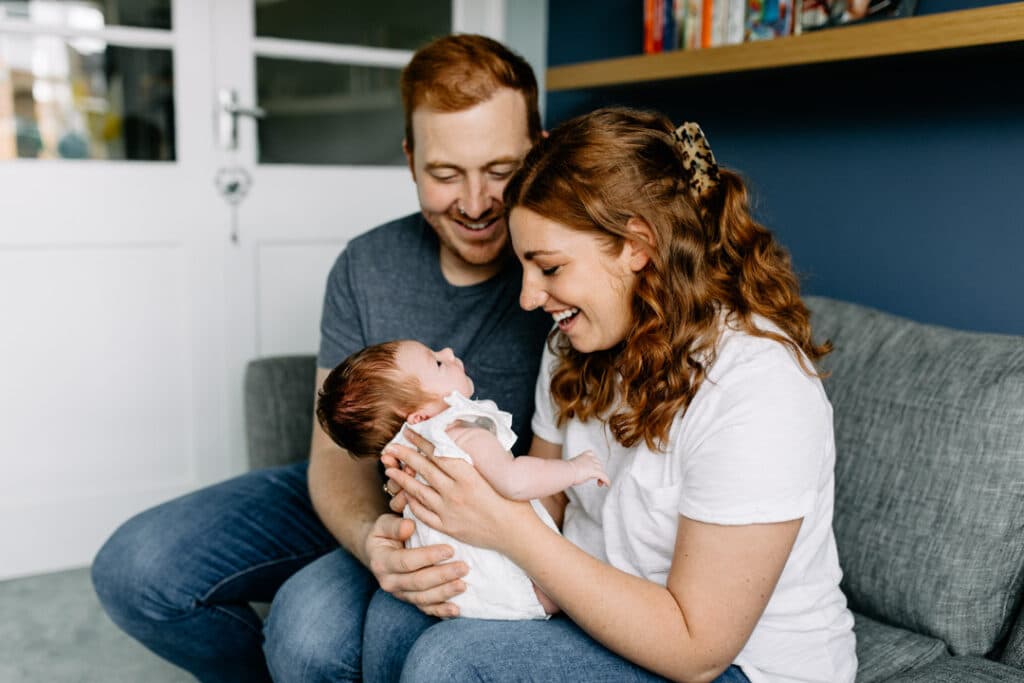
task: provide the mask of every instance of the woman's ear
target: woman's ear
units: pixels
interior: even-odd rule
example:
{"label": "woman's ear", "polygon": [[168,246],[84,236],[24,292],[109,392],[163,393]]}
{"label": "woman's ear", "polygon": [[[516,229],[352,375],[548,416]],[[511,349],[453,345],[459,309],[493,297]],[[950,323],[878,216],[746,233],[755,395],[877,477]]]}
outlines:
{"label": "woman's ear", "polygon": [[626,227],[631,236],[626,239],[624,248],[628,256],[628,265],[633,272],[638,272],[644,268],[650,260],[651,254],[655,247],[654,232],[648,222],[642,218],[634,216],[628,220]]}

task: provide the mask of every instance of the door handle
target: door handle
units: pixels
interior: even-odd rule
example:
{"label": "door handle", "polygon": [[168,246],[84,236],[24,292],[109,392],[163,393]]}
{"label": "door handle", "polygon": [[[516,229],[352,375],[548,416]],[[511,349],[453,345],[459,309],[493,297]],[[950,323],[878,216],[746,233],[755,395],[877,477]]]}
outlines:
{"label": "door handle", "polygon": [[231,151],[238,149],[238,117],[247,116],[257,120],[266,117],[266,111],[259,106],[245,107],[239,104],[237,91],[231,88],[221,88],[218,93],[219,108],[218,113],[218,127],[220,144],[224,150]]}

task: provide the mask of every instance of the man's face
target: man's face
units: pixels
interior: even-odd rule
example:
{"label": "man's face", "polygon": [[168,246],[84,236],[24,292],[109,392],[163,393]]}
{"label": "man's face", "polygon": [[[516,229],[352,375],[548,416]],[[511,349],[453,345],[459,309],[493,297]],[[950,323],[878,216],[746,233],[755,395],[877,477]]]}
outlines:
{"label": "man's face", "polygon": [[488,100],[469,109],[457,112],[443,112],[422,108],[414,110],[412,121],[415,148],[406,152],[417,188],[422,214],[438,235],[441,242],[441,269],[448,281],[457,285],[475,284],[493,276],[502,267],[502,256],[508,240],[508,232],[503,215],[502,194],[506,184],[530,148],[525,100],[519,91],[501,88]]}

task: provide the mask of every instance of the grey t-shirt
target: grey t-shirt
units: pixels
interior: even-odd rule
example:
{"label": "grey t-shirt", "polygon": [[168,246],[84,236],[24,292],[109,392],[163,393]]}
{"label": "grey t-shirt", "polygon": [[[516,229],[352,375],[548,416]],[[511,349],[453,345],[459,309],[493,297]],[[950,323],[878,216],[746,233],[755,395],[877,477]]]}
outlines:
{"label": "grey t-shirt", "polygon": [[518,307],[522,268],[510,253],[507,266],[495,277],[476,285],[461,287],[448,284],[440,270],[438,237],[419,213],[382,225],[350,241],[337,260],[328,277],[321,321],[321,342],[317,366],[332,369],[348,355],[366,346],[396,339],[415,339],[434,349],[451,347],[476,385],[474,398],[489,399],[513,415],[513,428],[519,438],[512,452],[525,453],[532,439],[533,391],[545,338],[552,325],[551,317],[538,310],[527,312]]}

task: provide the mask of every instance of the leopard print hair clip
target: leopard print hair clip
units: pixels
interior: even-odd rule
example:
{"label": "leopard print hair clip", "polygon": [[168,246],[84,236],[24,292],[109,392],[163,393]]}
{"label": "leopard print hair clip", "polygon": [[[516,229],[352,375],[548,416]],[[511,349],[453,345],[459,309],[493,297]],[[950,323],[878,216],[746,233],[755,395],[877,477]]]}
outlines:
{"label": "leopard print hair clip", "polygon": [[681,156],[685,174],[684,179],[693,198],[701,205],[718,184],[720,179],[719,168],[701,127],[696,122],[686,122],[676,128],[672,135],[674,141],[681,149]]}

